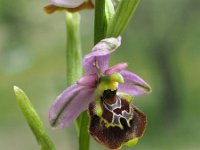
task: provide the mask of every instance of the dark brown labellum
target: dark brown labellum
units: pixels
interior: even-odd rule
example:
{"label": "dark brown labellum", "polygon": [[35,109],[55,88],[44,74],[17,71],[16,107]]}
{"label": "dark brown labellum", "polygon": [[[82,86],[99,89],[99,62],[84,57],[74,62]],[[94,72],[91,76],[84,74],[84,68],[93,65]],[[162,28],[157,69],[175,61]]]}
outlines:
{"label": "dark brown labellum", "polygon": [[103,112],[102,116],[98,116],[96,113],[96,104],[97,103],[93,102],[89,105],[89,111],[91,119],[90,124],[89,130],[90,134],[94,137],[95,140],[104,145],[110,149],[119,149],[122,145],[130,140],[134,139],[136,137],[141,137],[143,134],[145,129],[146,123],[146,118],[145,114],[140,111],[126,100],[120,97],[116,94],[116,91],[106,90],[101,98],[101,105]]}

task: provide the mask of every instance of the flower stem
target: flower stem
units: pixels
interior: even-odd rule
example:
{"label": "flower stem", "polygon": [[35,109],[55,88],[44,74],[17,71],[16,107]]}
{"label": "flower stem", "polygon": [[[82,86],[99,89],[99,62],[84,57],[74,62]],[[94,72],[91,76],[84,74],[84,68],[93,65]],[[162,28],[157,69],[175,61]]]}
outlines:
{"label": "flower stem", "polygon": [[[67,79],[67,85],[69,86],[79,79],[81,77],[82,71],[82,59],[81,61],[82,55],[81,47],[80,28],[80,17],[79,13],[71,13],[67,12],[66,14],[66,18],[67,22],[66,21],[67,35],[67,42],[66,57],[66,61],[67,73],[66,71]],[[82,113],[81,114],[76,121],[76,127],[79,138],[79,150],[89,150],[90,137],[89,136],[88,131],[88,127],[89,119],[87,111],[86,111]]]}
{"label": "flower stem", "polygon": [[82,67],[81,63],[82,59],[81,42],[80,37],[80,17],[79,13],[71,13],[67,12],[66,15],[66,19],[67,35],[67,39],[66,58],[66,72],[67,86],[69,86],[79,79],[81,77],[82,73]]}
{"label": "flower stem", "polygon": [[78,118],[81,123],[79,127],[79,150],[89,150],[90,148],[90,137],[88,133],[88,128],[89,120],[88,113],[89,112],[85,111],[78,117],[80,118]]}

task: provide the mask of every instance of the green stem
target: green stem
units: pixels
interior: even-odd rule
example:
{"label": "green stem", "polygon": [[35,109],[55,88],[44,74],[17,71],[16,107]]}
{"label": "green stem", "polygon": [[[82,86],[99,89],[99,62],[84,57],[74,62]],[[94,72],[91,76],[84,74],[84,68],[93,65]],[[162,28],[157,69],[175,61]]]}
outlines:
{"label": "green stem", "polygon": [[[67,35],[67,44],[66,55],[66,59],[67,73],[66,71],[67,79],[67,85],[69,86],[79,79],[81,77],[82,73],[82,59],[81,61],[82,55],[81,47],[80,30],[80,15],[77,13],[68,13],[67,11],[66,16],[67,23],[66,21]],[[89,118],[86,110],[85,112],[81,113],[81,114],[76,121],[76,127],[79,138],[79,150],[89,150],[90,136],[89,138],[88,129]]]}
{"label": "green stem", "polygon": [[67,40],[66,59],[66,72],[67,86],[69,86],[79,79],[81,77],[82,73],[82,67],[81,63],[82,55],[81,47],[80,32],[80,17],[79,13],[68,13],[67,11],[66,16],[66,20],[67,36]]}
{"label": "green stem", "polygon": [[88,127],[89,121],[88,112],[86,111],[84,112],[80,115],[79,120],[81,123],[79,127],[80,131],[79,138],[79,150],[89,150],[90,148],[90,137],[88,133]]}

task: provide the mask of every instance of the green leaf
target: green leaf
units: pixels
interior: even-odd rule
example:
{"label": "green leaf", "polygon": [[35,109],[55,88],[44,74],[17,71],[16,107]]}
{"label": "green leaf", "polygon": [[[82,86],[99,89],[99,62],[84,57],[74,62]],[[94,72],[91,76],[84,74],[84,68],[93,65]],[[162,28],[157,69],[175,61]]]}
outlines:
{"label": "green leaf", "polygon": [[36,138],[38,143],[41,147],[41,150],[55,150],[55,147],[53,143],[49,137],[45,130],[45,128],[38,115],[36,111],[31,103],[29,99],[26,95],[21,89],[16,86],[14,86],[14,90],[16,97],[17,102],[28,124]]}
{"label": "green leaf", "polygon": [[116,12],[113,18],[109,24],[108,24],[106,37],[116,37],[120,35],[126,28],[136,9],[138,5],[140,0],[121,0],[118,5],[117,8]]}

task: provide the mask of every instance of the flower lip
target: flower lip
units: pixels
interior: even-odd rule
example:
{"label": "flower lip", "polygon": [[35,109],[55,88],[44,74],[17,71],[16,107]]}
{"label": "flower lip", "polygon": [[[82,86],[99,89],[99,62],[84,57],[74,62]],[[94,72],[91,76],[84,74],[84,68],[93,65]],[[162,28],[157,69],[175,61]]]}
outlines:
{"label": "flower lip", "polygon": [[[136,139],[142,137],[144,133],[146,125],[146,115],[123,98],[119,100],[122,102],[120,103],[121,107],[118,108],[118,104],[117,106],[116,104],[117,108],[113,110],[113,114],[109,111],[104,108],[104,110],[102,116],[98,116],[96,113],[96,106],[95,102],[90,103],[89,107],[89,111],[91,118],[89,130],[90,134],[93,136],[96,141],[106,146],[107,148],[112,149],[118,149],[125,144],[130,141],[134,139]],[[128,111],[132,115],[128,117],[126,114],[124,117],[126,117],[121,119],[117,120],[114,119],[114,123],[118,123],[121,122],[122,128],[120,128],[120,126],[112,124],[114,116],[119,116],[119,114],[125,114],[124,111]],[[109,97],[108,98],[112,97],[115,93],[108,91],[109,92],[105,94]],[[111,107],[116,107],[112,103]],[[107,95],[107,94],[111,94],[112,95]],[[125,119],[127,117],[128,120]],[[126,122],[128,121],[129,123]]]}

